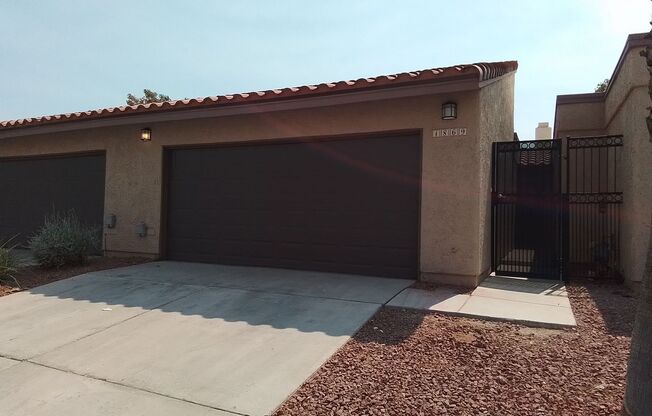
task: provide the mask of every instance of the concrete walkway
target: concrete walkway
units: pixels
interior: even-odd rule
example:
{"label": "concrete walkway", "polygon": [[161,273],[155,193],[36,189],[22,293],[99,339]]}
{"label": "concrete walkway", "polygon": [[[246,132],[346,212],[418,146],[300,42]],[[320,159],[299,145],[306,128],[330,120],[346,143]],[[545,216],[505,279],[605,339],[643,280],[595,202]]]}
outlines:
{"label": "concrete walkway", "polygon": [[297,271],[170,262],[157,262],[87,274],[0,298],[0,413],[17,416],[64,415],[105,416],[130,415],[265,415],[271,413],[361,327],[383,305],[413,281]]}
{"label": "concrete walkway", "polygon": [[549,280],[497,277],[493,276],[486,279],[472,293],[462,293],[459,289],[448,287],[441,287],[431,290],[407,288],[388,303],[389,306],[436,311],[460,316],[516,322],[531,326],[554,328],[575,327],[576,323],[564,284],[558,281]]}

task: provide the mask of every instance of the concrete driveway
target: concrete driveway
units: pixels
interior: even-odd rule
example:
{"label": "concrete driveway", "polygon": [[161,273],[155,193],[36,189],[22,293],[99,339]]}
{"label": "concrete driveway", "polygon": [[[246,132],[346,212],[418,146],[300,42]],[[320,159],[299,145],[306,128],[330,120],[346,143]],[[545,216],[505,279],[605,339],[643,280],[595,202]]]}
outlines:
{"label": "concrete driveway", "polygon": [[2,413],[16,416],[63,415],[107,416],[116,415],[264,415],[272,412],[364,324],[381,307],[412,281],[299,271],[172,262],[157,262],[83,275],[30,290],[0,298],[0,407]]}

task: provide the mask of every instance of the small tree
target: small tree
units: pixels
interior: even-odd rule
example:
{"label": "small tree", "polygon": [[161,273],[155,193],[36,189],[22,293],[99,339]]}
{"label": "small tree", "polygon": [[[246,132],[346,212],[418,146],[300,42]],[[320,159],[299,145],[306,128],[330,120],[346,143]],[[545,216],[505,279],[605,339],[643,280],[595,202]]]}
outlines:
{"label": "small tree", "polygon": [[143,89],[144,96],[140,97],[137,97],[132,94],[131,93],[127,94],[127,98],[126,103],[131,106],[140,104],[155,103],[161,102],[170,101],[170,97],[166,95],[160,94],[148,89]]}
{"label": "small tree", "polygon": [[602,82],[598,83],[596,87],[595,88],[595,92],[598,93],[606,92],[607,89],[610,81],[607,77],[607,79],[604,79]]}

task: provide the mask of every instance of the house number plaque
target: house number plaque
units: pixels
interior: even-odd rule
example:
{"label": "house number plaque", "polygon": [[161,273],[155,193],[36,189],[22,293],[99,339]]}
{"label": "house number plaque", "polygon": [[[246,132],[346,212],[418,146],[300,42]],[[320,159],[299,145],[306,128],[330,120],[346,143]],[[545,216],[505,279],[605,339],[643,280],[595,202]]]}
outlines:
{"label": "house number plaque", "polygon": [[467,134],[467,128],[463,127],[458,127],[458,128],[436,129],[433,130],[433,138],[444,137],[462,136],[466,136]]}

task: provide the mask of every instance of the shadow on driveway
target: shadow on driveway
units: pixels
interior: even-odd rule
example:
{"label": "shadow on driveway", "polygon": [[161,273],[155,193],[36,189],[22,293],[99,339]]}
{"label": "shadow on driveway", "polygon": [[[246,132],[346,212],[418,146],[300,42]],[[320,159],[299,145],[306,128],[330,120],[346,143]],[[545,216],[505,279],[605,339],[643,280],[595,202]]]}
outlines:
{"label": "shadow on driveway", "polygon": [[309,272],[187,263],[160,262],[90,273],[0,298],[0,355],[99,380],[104,380],[238,414],[268,415],[346,342],[387,301],[413,281]]}
{"label": "shadow on driveway", "polygon": [[[380,278],[302,271],[173,262],[157,262],[91,273],[32,289],[26,293],[43,297],[84,302],[85,307],[79,309],[87,312],[124,307],[200,316],[209,319],[221,319],[228,322],[245,322],[251,325],[265,325],[275,328],[293,328],[303,332],[321,332],[334,336],[350,335],[380,306],[413,282],[409,280]],[[51,314],[57,314],[57,304],[52,304]],[[101,305],[95,309],[88,303]],[[43,313],[49,308],[43,303]],[[30,307],[27,299],[25,307]]]}

